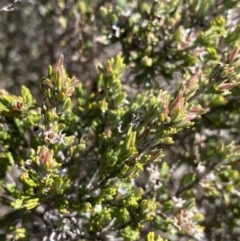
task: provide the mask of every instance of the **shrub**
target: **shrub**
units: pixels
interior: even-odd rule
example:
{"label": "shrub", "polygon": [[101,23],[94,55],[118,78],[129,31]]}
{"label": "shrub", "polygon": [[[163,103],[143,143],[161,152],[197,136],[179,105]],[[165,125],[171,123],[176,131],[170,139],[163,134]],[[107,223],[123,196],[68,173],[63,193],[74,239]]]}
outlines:
{"label": "shrub", "polygon": [[[89,89],[86,83],[68,75],[63,65],[65,59],[61,54],[54,66],[49,66],[46,77],[42,78],[39,84],[41,95],[34,98],[29,89],[23,84],[20,95],[13,95],[4,89],[0,89],[0,185],[0,197],[1,209],[8,207],[0,221],[2,240],[145,240],[149,241],[178,240],[183,236],[183,240],[237,240],[239,233],[238,227],[240,218],[238,209],[239,189],[239,140],[238,136],[239,114],[238,84],[239,80],[238,26],[231,23],[225,11],[236,11],[238,1],[224,1],[220,3],[196,0],[187,2],[183,1],[133,1],[115,6],[104,1],[98,6],[99,12],[94,14],[101,19],[102,27],[98,32],[109,47],[117,42],[122,46],[122,52],[102,64],[98,63],[96,77],[93,81],[93,89]],[[88,6],[87,2],[83,1],[79,11]],[[173,80],[177,75],[180,81],[176,84]]]}

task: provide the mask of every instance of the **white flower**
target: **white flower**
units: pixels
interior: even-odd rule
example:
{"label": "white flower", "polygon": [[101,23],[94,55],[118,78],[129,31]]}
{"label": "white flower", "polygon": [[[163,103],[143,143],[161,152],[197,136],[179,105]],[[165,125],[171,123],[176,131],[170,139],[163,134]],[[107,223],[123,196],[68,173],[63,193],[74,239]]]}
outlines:
{"label": "white flower", "polygon": [[147,168],[147,172],[148,171],[150,175],[149,176],[149,180],[152,182],[157,182],[155,181],[159,180],[160,174],[158,168],[152,164],[151,163],[150,167]]}
{"label": "white flower", "polygon": [[203,165],[198,165],[196,169],[199,174],[202,174],[206,171],[206,167]]}
{"label": "white flower", "polygon": [[152,163],[150,166],[150,167],[147,168],[147,170],[149,173],[149,182],[154,184],[154,190],[156,190],[162,187],[163,185],[160,179],[160,173],[158,167],[153,165]]}
{"label": "white flower", "polygon": [[112,34],[111,32],[108,36],[108,38],[111,38],[115,36],[115,37],[119,38],[120,36],[120,28],[116,25],[112,25]]}
{"label": "white flower", "polygon": [[197,213],[198,212],[194,209],[190,210],[181,210],[181,212],[175,217],[174,218],[174,225],[180,230],[194,237],[199,240],[201,240],[204,236],[202,228],[197,225],[193,220],[194,217]]}
{"label": "white flower", "polygon": [[186,200],[181,199],[183,198],[178,198],[174,196],[173,198],[172,196],[172,198],[174,205],[175,208],[182,208],[184,204],[186,201]]}
{"label": "white flower", "polygon": [[212,173],[207,174],[206,179],[210,180],[211,181],[217,180],[216,179],[216,178],[215,174],[211,172]]}
{"label": "white flower", "polygon": [[43,134],[43,138],[46,143],[56,144],[56,143],[60,142],[64,144],[65,144],[64,141],[65,134],[61,134],[61,131],[59,134],[52,131],[53,130],[47,130],[49,131],[45,131]]}

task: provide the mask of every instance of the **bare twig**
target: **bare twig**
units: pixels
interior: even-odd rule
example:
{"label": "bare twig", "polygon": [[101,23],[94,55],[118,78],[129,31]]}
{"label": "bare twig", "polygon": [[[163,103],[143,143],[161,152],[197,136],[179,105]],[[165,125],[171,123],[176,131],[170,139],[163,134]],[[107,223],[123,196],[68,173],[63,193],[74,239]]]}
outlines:
{"label": "bare twig", "polygon": [[15,0],[14,2],[1,8],[0,11],[14,11],[16,8],[16,4],[22,1],[20,0]]}

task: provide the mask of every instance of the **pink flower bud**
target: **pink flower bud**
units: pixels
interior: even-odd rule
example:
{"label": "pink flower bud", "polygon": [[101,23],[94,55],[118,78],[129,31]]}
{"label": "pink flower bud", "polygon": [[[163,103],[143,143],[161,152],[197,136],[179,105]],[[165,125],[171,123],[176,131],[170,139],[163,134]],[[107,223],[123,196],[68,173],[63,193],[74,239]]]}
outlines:
{"label": "pink flower bud", "polygon": [[177,110],[181,111],[182,110],[184,105],[183,96],[183,91],[179,91],[179,92],[176,98],[172,101],[170,105],[170,109],[171,111],[173,110]]}
{"label": "pink flower bud", "polygon": [[236,48],[228,55],[227,59],[229,63],[231,62],[238,57],[238,48]]}
{"label": "pink flower bud", "polygon": [[43,145],[40,150],[39,153],[39,159],[40,165],[44,166],[46,169],[50,169],[49,168],[51,164],[52,158],[52,154],[51,150],[50,150],[45,146]]}
{"label": "pink flower bud", "polygon": [[237,86],[239,84],[235,83],[223,83],[221,84],[216,88],[221,91],[224,90],[228,90],[233,88]]}

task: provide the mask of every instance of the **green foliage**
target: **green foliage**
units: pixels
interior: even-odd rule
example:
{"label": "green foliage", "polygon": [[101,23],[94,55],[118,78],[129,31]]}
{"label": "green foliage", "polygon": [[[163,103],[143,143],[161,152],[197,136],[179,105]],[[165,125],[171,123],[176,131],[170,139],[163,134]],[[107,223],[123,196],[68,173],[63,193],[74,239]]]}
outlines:
{"label": "green foliage", "polygon": [[[224,11],[238,6],[237,0],[228,5],[226,0],[222,4],[217,1],[197,1],[149,1],[135,1],[129,6],[119,6],[115,8],[102,7],[102,12],[107,15],[106,19],[112,23],[113,29],[112,42],[120,41],[122,45],[125,62],[131,66],[131,70],[136,74],[135,80],[137,83],[157,81],[161,75],[163,80],[172,79],[174,74],[179,71],[182,74],[191,73],[191,68],[199,64],[199,56],[202,62],[207,67],[209,63],[222,61],[222,49],[236,46],[239,42],[238,26],[235,30],[230,30],[226,18],[224,18]],[[218,45],[222,46],[220,50],[215,50]]]}
{"label": "green foliage", "polygon": [[[0,228],[5,240],[76,240],[138,240],[155,241],[178,240],[182,236],[198,240],[217,240],[226,239],[237,240],[240,217],[239,210],[239,188],[240,184],[239,167],[240,150],[239,145],[239,85],[240,79],[239,26],[231,22],[227,12],[237,11],[238,1],[159,1],[117,1],[116,6],[107,1],[89,3],[85,1],[58,1],[55,6],[52,1],[38,6],[45,25],[55,23],[56,32],[67,31],[58,40],[63,46],[73,42],[80,21],[83,27],[81,36],[84,40],[78,52],[93,59],[92,53],[98,46],[120,44],[122,52],[96,66],[96,76],[92,78],[91,89],[88,82],[80,81],[65,70],[63,54],[54,65],[48,67],[46,76],[38,82],[41,97],[22,84],[19,95],[12,94],[5,89],[0,89],[0,205],[10,208],[0,219]],[[80,59],[79,55],[64,50],[73,60]],[[90,36],[94,33],[97,40],[96,47]],[[177,75],[179,79],[178,84],[173,81]],[[35,234],[35,225],[41,227]],[[55,18],[50,17],[55,10]],[[75,29],[72,33],[71,26]]]}

